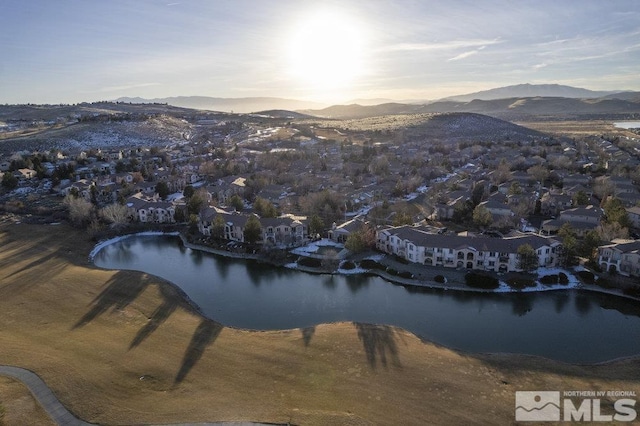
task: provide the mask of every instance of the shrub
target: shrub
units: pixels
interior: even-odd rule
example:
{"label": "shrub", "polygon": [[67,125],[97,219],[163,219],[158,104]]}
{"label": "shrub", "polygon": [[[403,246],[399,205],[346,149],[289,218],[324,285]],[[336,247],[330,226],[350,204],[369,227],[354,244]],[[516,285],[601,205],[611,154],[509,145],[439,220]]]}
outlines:
{"label": "shrub", "polygon": [[386,271],[389,275],[397,276],[398,275],[398,271],[394,270],[396,269],[391,268],[387,268]]}
{"label": "shrub", "polygon": [[300,257],[297,263],[302,266],[318,268],[322,266],[322,263],[320,259],[318,259],[307,257]]}
{"label": "shrub", "polygon": [[595,284],[601,287],[606,288],[616,288],[616,286],[612,284],[609,280],[603,277],[598,277],[595,282]]}
{"label": "shrub", "polygon": [[528,278],[511,278],[507,280],[507,284],[512,288],[517,290],[521,290],[527,287],[534,287],[536,286],[536,282],[532,279]]}
{"label": "shrub", "polygon": [[581,281],[588,284],[593,284],[595,281],[595,277],[593,273],[589,271],[583,270],[578,272],[577,273],[577,274]]}
{"label": "shrub", "polygon": [[561,272],[558,275],[559,283],[563,285],[567,285],[569,282],[568,276],[565,273]]}
{"label": "shrub", "polygon": [[543,284],[548,285],[557,284],[559,280],[559,279],[558,275],[554,274],[552,275],[547,275],[540,278],[539,281]]}
{"label": "shrub", "polygon": [[350,270],[355,269],[356,265],[352,262],[350,261],[346,261],[341,264],[340,268],[346,270]]}
{"label": "shrub", "polygon": [[374,260],[370,259],[365,259],[360,262],[360,266],[364,269],[370,269],[385,270],[386,268],[382,265]]}
{"label": "shrub", "polygon": [[437,275],[434,277],[434,281],[438,283],[446,283],[446,278],[442,275]]}
{"label": "shrub", "polygon": [[413,278],[413,274],[408,271],[403,271],[398,274],[398,275],[403,278],[407,278],[409,279]]}
{"label": "shrub", "polygon": [[407,259],[400,257],[396,255],[394,257],[397,262],[404,264],[409,264],[409,261]]}
{"label": "shrub", "polygon": [[495,289],[499,287],[499,283],[498,279],[492,276],[473,272],[470,272],[465,275],[465,282],[469,287],[485,289]]}
{"label": "shrub", "polygon": [[640,288],[625,288],[623,291],[624,294],[630,296],[638,298],[640,298]]}

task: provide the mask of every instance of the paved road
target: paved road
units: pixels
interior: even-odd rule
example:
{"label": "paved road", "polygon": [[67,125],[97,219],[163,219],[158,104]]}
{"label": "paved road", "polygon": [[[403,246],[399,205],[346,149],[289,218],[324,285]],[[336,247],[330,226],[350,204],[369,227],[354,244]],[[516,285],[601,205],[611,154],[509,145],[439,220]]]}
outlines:
{"label": "paved road", "polygon": [[[17,367],[0,365],[0,375],[7,376],[20,381],[26,385],[35,398],[49,415],[58,425],[65,426],[89,426],[93,424],[79,419],[66,409],[40,377],[28,370]],[[215,422],[213,423],[187,423],[172,425],[163,425],[166,426],[273,426],[274,424],[257,423],[249,422]]]}
{"label": "paved road", "polygon": [[28,370],[21,368],[9,366],[0,366],[0,375],[7,376],[18,380],[25,384],[33,395],[43,408],[56,423],[60,425],[67,425],[71,426],[80,425],[91,425],[91,423],[84,422],[76,417],[64,407],[43,380],[34,373]]}

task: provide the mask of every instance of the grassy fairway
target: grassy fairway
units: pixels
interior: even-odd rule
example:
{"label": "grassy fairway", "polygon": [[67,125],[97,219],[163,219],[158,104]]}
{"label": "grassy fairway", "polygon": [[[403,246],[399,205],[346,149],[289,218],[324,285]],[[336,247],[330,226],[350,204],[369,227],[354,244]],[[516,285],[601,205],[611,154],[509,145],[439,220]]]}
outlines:
{"label": "grassy fairway", "polygon": [[[105,424],[125,424],[243,420],[303,424],[504,424],[513,422],[515,390],[634,390],[640,394],[640,361],[636,359],[599,366],[574,366],[532,357],[497,355],[467,355],[424,342],[408,332],[391,327],[341,323],[287,331],[255,332],[232,329],[202,318],[188,306],[173,287],[159,279],[137,272],[99,270],[86,260],[92,244],[84,234],[66,226],[25,225],[6,222],[0,226],[0,363],[27,368],[39,374],[68,408],[84,420]],[[5,399],[0,381],[0,402],[8,413],[15,409],[15,399]]]}

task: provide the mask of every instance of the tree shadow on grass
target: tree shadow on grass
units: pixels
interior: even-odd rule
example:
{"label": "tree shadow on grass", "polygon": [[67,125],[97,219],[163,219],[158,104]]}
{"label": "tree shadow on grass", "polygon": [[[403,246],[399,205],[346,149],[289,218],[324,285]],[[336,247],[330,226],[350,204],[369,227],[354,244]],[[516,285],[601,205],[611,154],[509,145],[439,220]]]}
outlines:
{"label": "tree shadow on grass", "polygon": [[398,350],[394,328],[388,326],[357,323],[354,324],[358,332],[358,337],[362,342],[369,365],[373,369],[377,368],[378,361],[385,369],[389,361],[395,367],[402,367],[398,355]]}
{"label": "tree shadow on grass", "polygon": [[197,363],[203,355],[206,348],[216,340],[223,328],[221,324],[205,319],[203,319],[196,329],[184,355],[181,366],[174,380],[174,385],[180,384],[186,377],[190,371]]}
{"label": "tree shadow on grass", "polygon": [[138,332],[130,344],[129,349],[133,349],[140,345],[140,344],[163,324],[179,306],[186,310],[193,310],[193,308],[188,302],[185,295],[177,288],[170,286],[160,285],[159,289],[164,301],[159,305],[151,315],[148,322]]}
{"label": "tree shadow on grass", "polygon": [[309,327],[301,328],[301,331],[305,347],[308,347],[313,336],[315,332],[316,327],[315,326],[311,326]]}
{"label": "tree shadow on grass", "polygon": [[75,329],[85,326],[102,314],[110,310],[113,311],[119,310],[124,308],[134,301],[146,288],[150,283],[149,277],[144,277],[140,279],[131,279],[131,275],[125,272],[117,272],[107,283],[106,287],[92,302],[92,308],[72,327]]}
{"label": "tree shadow on grass", "polygon": [[169,299],[164,301],[152,314],[146,325],[140,329],[129,346],[130,351],[139,345],[148,337],[176,310],[179,305],[177,302]]}

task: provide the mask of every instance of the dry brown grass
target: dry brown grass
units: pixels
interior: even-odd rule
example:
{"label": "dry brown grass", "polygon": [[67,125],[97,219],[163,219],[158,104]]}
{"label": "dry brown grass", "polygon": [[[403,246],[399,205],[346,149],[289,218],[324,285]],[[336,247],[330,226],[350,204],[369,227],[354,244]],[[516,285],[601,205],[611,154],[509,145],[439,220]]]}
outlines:
{"label": "dry brown grass", "polygon": [[[342,323],[286,331],[254,332],[229,328],[201,317],[186,305],[172,286],[143,273],[97,270],[86,259],[92,245],[84,234],[68,227],[3,223],[0,230],[0,363],[27,368],[39,374],[68,408],[82,419],[103,424],[124,424],[245,420],[301,424],[503,424],[513,422],[515,390],[640,390],[640,360],[629,360],[601,366],[574,366],[532,357],[495,355],[473,356],[425,343],[412,334],[392,327]],[[1,400],[8,413],[17,409],[13,400]]]}
{"label": "dry brown grass", "polygon": [[6,377],[0,376],[0,425],[36,425],[40,426],[53,425],[53,422],[33,397],[27,388],[19,382]]}
{"label": "dry brown grass", "polygon": [[613,126],[613,121],[595,120],[579,120],[575,121],[538,121],[516,122],[516,124],[542,132],[560,136],[577,137],[582,137],[601,134],[617,134],[632,137],[638,137],[630,131]]}

